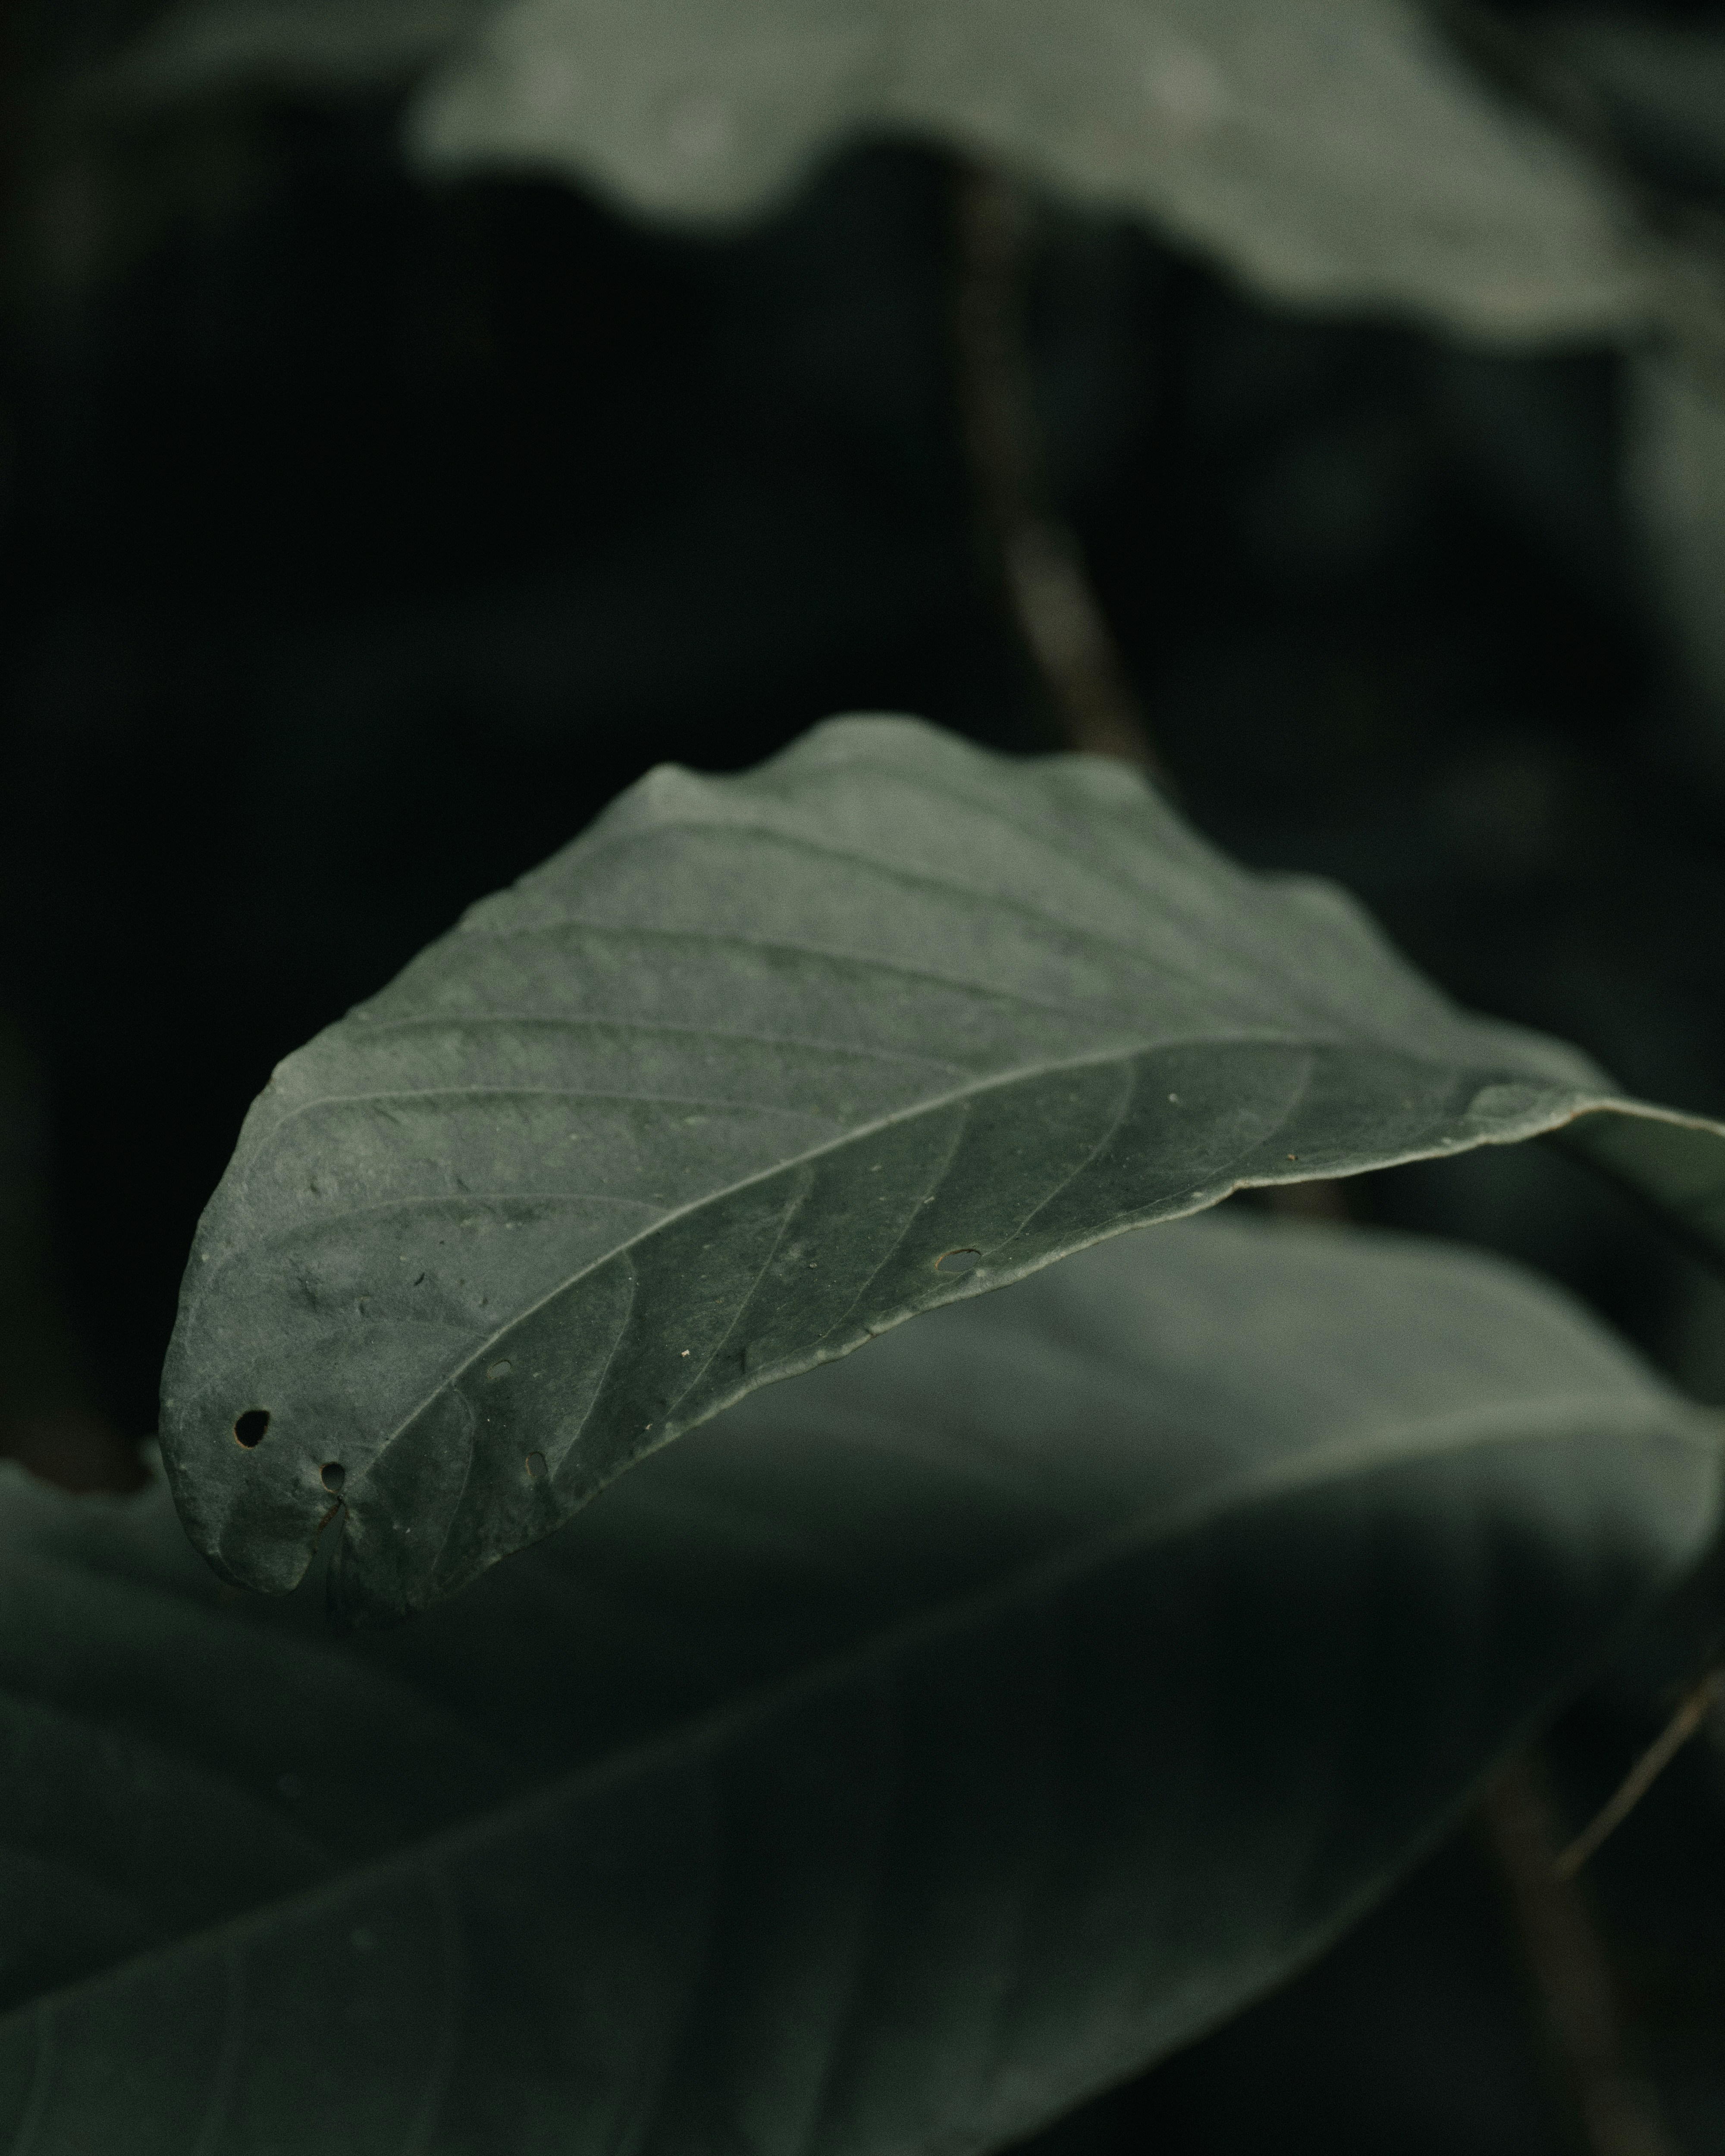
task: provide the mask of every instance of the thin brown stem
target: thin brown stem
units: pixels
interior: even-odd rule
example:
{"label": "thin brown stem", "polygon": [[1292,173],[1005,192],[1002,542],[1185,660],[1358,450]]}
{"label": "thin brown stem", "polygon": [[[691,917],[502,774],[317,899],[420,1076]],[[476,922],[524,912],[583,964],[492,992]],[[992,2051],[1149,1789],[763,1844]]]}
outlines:
{"label": "thin brown stem", "polygon": [[1548,2038],[1570,2092],[1589,2156],[1673,2156],[1672,2147],[1658,2122],[1651,2093],[1625,2070],[1618,2009],[1604,1948],[1579,1886],[1557,1869],[1555,1814],[1536,1759],[1523,1754],[1504,1768],[1486,1790],[1481,1810],[1503,1877],[1528,1969],[1541,2002]]}
{"label": "thin brown stem", "polygon": [[1559,1878],[1573,1878],[1613,1831],[1628,1817],[1683,1746],[1704,1726],[1711,1712],[1725,1699],[1725,1666],[1711,1671],[1683,1697],[1664,1729],[1634,1765],[1615,1793],[1555,1860]]}
{"label": "thin brown stem", "polygon": [[954,326],[964,440],[979,521],[1014,623],[1071,747],[1158,769],[1147,728],[1076,536],[1051,506],[1024,336],[1024,319],[1034,230],[1034,211],[1022,191],[991,167],[975,165],[959,168],[955,208],[957,267]]}

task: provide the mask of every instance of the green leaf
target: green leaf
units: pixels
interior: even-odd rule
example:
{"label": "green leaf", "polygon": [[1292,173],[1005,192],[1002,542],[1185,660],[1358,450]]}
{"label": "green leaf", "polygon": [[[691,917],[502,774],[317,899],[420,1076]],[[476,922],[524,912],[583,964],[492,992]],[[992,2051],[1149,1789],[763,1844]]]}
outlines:
{"label": "green leaf", "polygon": [[1576,1050],[1461,1013],[1399,961],[1356,906],[1332,886],[1245,873],[1207,847],[1135,773],[1097,758],[1009,761],[907,719],[834,721],[751,774],[716,779],[661,767],[557,857],[470,912],[381,993],[278,1066],[198,1231],[164,1377],[162,1438],[176,1497],[193,1540],[229,1578],[270,1591],[293,1586],[340,1487],[337,1601],[358,1622],[429,1604],[559,1523],[630,1462],[770,1381],[840,1356],[922,1310],[999,1286],[1111,1233],[1206,1208],[1240,1187],[1333,1176],[1598,1120],[1619,1172],[1670,1188],[1700,1233],[1725,1236],[1725,1132],[1623,1102]]}
{"label": "green leaf", "polygon": [[1715,1420],[1682,1403],[1558,1294],[1492,1260],[1397,1237],[1223,1218],[1117,1240],[765,1394],[645,1465],[562,1532],[413,1626],[336,1642],[305,1602],[223,1599],[160,1503],[78,1501],[0,1476],[0,2140],[23,2156],[512,2153],[952,2156],[997,2146],[1214,2023],[1313,1953],[1451,1819],[1472,1788],[1712,1532],[1721,1474]]}
{"label": "green leaf", "polygon": [[273,0],[202,0],[177,16],[134,61],[133,81],[159,94],[249,73],[368,78],[442,54],[408,116],[410,145],[430,171],[521,168],[567,175],[645,214],[696,225],[727,224],[770,209],[824,157],[857,137],[907,135],[998,158],[1076,203],[1134,216],[1217,258],[1268,295],[1303,305],[1399,311],[1476,336],[1516,341],[1619,332],[1642,318],[1645,282],[1608,187],[1554,131],[1475,80],[1418,10],[1397,0],[494,0],[460,35],[467,9],[408,0],[290,7]]}

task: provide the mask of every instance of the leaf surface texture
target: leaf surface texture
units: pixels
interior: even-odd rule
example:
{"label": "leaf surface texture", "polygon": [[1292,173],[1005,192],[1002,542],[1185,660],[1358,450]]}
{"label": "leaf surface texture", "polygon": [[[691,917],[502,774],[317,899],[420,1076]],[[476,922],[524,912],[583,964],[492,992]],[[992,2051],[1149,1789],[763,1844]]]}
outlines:
{"label": "leaf surface texture", "polygon": [[574,2156],[624,2145],[645,2156],[947,2156],[999,2146],[1212,2024],[1314,1953],[1443,1826],[1473,1786],[1713,1531],[1721,1462],[1714,1420],[1681,1402],[1562,1297],[1496,1261],[1389,1236],[1221,1217],[1116,1240],[762,1394],[645,1464],[564,1530],[413,1625],[336,1640],[312,1596],[234,1599],[198,1563],[163,1500],[71,1500],[7,1471],[0,1488],[0,2135],[16,2155],[213,2156]]}
{"label": "leaf surface texture", "polygon": [[164,1378],[162,1436],[175,1495],[194,1542],[242,1585],[291,1588],[340,1492],[336,1599],[357,1622],[428,1606],[558,1524],[628,1465],[765,1383],[844,1354],[920,1312],[1003,1285],[1110,1234],[1203,1209],[1242,1185],[1318,1178],[1564,1128],[1707,1238],[1725,1234],[1725,1148],[1719,1129],[1615,1100],[1606,1079],[1571,1048],[1462,1014],[1400,962],[1352,900],[1327,884],[1248,874],[1211,850],[1132,772],[1096,758],[1005,759],[911,720],[834,721],[755,772],[720,779],[662,767],[618,800],[580,839],[510,890],[481,902],[388,988],[278,1066],[198,1229]]}

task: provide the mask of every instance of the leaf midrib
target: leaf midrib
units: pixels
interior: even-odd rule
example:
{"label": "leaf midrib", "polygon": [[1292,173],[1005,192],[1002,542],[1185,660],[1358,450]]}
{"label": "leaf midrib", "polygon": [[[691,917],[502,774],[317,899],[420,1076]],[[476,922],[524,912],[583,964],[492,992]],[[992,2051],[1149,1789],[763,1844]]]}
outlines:
{"label": "leaf midrib", "polygon": [[[1144,1055],[1216,1044],[1208,1038],[1157,1044],[1156,1048],[1111,1049],[1056,1063],[1044,1061],[1003,1075],[994,1075],[963,1090],[913,1104],[845,1132],[832,1140],[662,1213],[635,1235],[563,1278],[482,1340],[462,1362],[444,1373],[381,1442],[373,1460],[379,1460],[441,1394],[496,1348],[498,1342],[580,1281],[706,1207],[717,1204],[854,1145],[860,1145],[901,1125],[952,1108],[968,1109],[977,1099],[1035,1079],[1063,1076],[1079,1070],[1131,1062]],[[952,1295],[942,1300],[955,1301],[1003,1286],[1040,1268],[1042,1260],[1029,1259],[968,1287],[963,1283],[974,1276],[955,1276]],[[1307,1050],[1354,1045],[1348,1041],[1303,1040],[1266,1034],[1230,1041],[1229,1045],[1282,1045]],[[1425,1147],[1406,1147],[1359,1163],[1360,1170],[1442,1155],[1442,1142]],[[1072,1254],[1137,1225],[1137,1216],[1122,1224],[1108,1224],[1071,1245]],[[834,1358],[816,1348],[775,1374],[787,1378]],[[1189,1204],[1178,1205],[1159,1218],[1170,1222],[1207,1208],[1202,1184]],[[1541,1128],[1555,1129],[1585,1111],[1573,1096],[1569,1103]],[[1406,1055],[1409,1063],[1453,1075],[1452,1067]],[[1050,1193],[1024,1218],[1030,1218],[1056,1194]],[[1286,1127],[1286,1112],[1273,1128]],[[893,1324],[912,1314],[906,1312]],[[1562,1100],[1558,1088],[1549,1089]]]}
{"label": "leaf midrib", "polygon": [[[1409,1065],[1454,1075],[1458,1067],[1410,1050],[1387,1037],[1381,1040],[1346,1032],[1299,1032],[1259,1024],[1115,1043],[1078,1055],[1042,1059],[1005,1070],[978,1073],[937,1058],[903,1057],[934,1070],[962,1073],[961,1085],[947,1094],[928,1096],[867,1123],[851,1126],[830,1143],[841,1144],[854,1136],[860,1139],[921,1112],[933,1112],[997,1088],[1137,1057],[1199,1049],[1277,1046],[1312,1051],[1332,1048],[1356,1053],[1380,1050]],[[588,1095],[578,1088],[494,1086],[477,1084],[321,1094],[287,1108],[248,1148],[244,1166],[250,1173],[281,1130],[321,1109],[394,1100],[500,1096],[611,1099],[626,1102],[650,1099],[684,1105],[684,1096],[598,1090]],[[773,1045],[795,1045],[843,1051],[843,1045],[806,1038],[732,1034],[720,1029],[682,1028],[687,1037],[721,1040],[744,1039]],[[1559,1094],[1567,1090],[1553,1079],[1510,1072],[1512,1080]],[[688,1097],[687,1105],[752,1107],[757,1104]],[[779,1164],[788,1167],[819,1156],[824,1146]],[[1086,1006],[1045,1006],[1062,1015],[1077,1015]],[[762,1111],[806,1116],[810,1111],[787,1109]],[[747,1187],[752,1176],[713,1195]],[[477,1029],[493,1021],[485,1018],[465,1021]],[[1566,1089],[1580,1098],[1588,1097],[1578,1086]]]}

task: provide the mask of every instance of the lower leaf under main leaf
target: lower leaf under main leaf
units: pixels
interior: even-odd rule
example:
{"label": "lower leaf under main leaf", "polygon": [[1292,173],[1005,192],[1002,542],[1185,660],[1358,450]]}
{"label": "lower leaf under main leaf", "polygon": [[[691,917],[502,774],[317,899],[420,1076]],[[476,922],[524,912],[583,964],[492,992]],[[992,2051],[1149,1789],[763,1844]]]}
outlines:
{"label": "lower leaf under main leaf", "polygon": [[131,1503],[68,1499],[8,1476],[0,1496],[0,2125],[20,2156],[168,2152],[579,2152],[699,2156],[716,2148],[870,2156],[996,2147],[1215,2022],[1314,1953],[1440,1829],[1490,1763],[1579,1678],[1605,1641],[1705,1544],[1718,1503],[1714,1430],[1554,1293],[1494,1262],[1392,1238],[1222,1218],[1122,1238],[760,1395],[639,1467],[558,1534],[394,1634],[337,1641],[305,1594],[280,1606],[219,1589],[185,1543],[161,1491]]}

